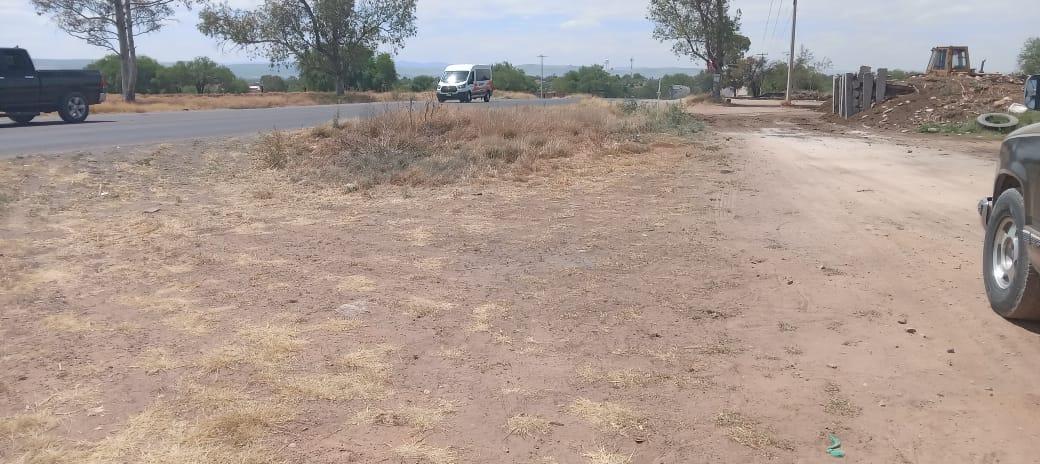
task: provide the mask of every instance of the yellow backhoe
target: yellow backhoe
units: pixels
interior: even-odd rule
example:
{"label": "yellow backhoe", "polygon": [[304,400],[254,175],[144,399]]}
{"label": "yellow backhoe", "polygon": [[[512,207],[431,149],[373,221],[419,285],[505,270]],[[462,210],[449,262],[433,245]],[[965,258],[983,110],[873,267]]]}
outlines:
{"label": "yellow backhoe", "polygon": [[[963,74],[974,75],[976,70],[971,67],[970,54],[967,46],[939,46],[932,49],[931,58],[925,73],[928,75],[947,76],[955,74]],[[983,68],[986,62],[983,61]]]}

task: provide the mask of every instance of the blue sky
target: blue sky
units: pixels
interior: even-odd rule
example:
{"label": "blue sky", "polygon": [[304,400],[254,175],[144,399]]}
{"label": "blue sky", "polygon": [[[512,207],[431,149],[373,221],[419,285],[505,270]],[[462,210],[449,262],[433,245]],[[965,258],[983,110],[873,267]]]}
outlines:
{"label": "blue sky", "polygon": [[[547,64],[587,64],[611,61],[612,66],[626,67],[631,56],[639,66],[704,66],[673,55],[668,46],[651,39],[652,25],[644,18],[647,2],[627,0],[485,0],[469,3],[479,8],[448,7],[454,2],[418,0],[418,33],[398,53],[398,59],[421,62],[494,62],[535,63],[540,52],[548,55]],[[875,0],[868,2],[837,0],[801,0],[799,7],[799,43],[813,50],[818,57],[829,57],[838,71],[865,66],[920,69],[925,65],[930,47],[943,43],[970,45],[975,65],[987,58],[987,71],[1012,71],[1015,67],[1015,58],[1023,41],[1030,35],[1040,35],[1040,11],[1021,0],[954,1],[950,0]],[[0,45],[21,45],[41,58],[96,58],[105,52],[73,39],[33,12],[29,0],[0,0]],[[265,61],[234,50],[227,50],[195,31],[196,12],[182,11],[166,29],[138,40],[139,52],[165,62],[205,55],[222,62]],[[743,10],[743,32],[752,39],[752,52],[782,58],[786,52],[791,0],[732,0],[732,6]],[[231,0],[234,5],[248,6],[257,0]]]}

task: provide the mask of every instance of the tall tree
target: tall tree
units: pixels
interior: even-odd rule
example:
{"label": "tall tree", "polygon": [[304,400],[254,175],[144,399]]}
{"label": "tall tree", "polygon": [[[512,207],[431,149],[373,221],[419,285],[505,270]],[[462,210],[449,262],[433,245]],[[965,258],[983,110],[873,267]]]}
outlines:
{"label": "tall tree", "polygon": [[125,101],[135,101],[138,78],[135,38],[161,29],[174,13],[174,4],[181,4],[189,8],[196,0],[31,0],[38,15],[49,15],[60,28],[70,35],[85,41],[89,44],[106,49],[116,54],[120,61],[120,70],[121,90]]}
{"label": "tall tree", "polygon": [[[157,93],[159,89],[156,85],[156,78],[164,67],[159,62],[145,55],[137,56],[136,91],[142,93]],[[110,93],[122,93],[121,82],[121,61],[119,56],[115,54],[110,54],[86,66],[85,69],[98,70],[104,77],[108,86],[106,90]]]}
{"label": "tall tree", "polygon": [[1018,57],[1018,63],[1021,70],[1027,74],[1040,74],[1040,37],[1033,37],[1026,40]]}
{"label": "tall tree", "polygon": [[713,87],[713,96],[718,99],[721,94],[721,74],[724,68],[740,59],[750,46],[750,40],[740,34],[740,9],[731,15],[729,0],[650,0],[648,17],[655,25],[653,37],[662,42],[674,42],[672,48],[677,55],[702,60],[710,72],[719,76],[715,81]]}
{"label": "tall tree", "polygon": [[165,88],[178,92],[182,87],[194,87],[196,93],[201,94],[205,93],[208,87],[215,86],[224,91],[229,91],[237,79],[231,70],[225,66],[220,65],[206,57],[198,57],[190,61],[179,61],[173,65],[164,69],[159,78]]}
{"label": "tall tree", "polygon": [[206,35],[253,51],[270,59],[272,63],[288,63],[294,61],[309,68],[319,68],[333,77],[337,96],[344,93],[347,76],[361,68],[358,62],[359,50],[374,50],[380,46],[389,46],[393,51],[403,45],[404,40],[416,34],[415,21],[416,0],[264,0],[259,6],[254,10],[234,9],[228,3],[210,4],[201,11],[198,29]]}

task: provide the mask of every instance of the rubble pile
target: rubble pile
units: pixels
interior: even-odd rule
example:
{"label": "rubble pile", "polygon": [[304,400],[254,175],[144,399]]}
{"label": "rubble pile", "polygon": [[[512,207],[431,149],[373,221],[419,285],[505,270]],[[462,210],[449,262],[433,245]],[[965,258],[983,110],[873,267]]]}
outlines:
{"label": "rubble pile", "polygon": [[985,113],[1006,112],[1011,105],[1024,101],[1024,76],[995,74],[979,76],[913,76],[904,81],[894,82],[914,88],[914,93],[892,97],[854,116],[848,121],[875,128],[898,130],[904,132],[915,131],[925,125],[968,122]]}

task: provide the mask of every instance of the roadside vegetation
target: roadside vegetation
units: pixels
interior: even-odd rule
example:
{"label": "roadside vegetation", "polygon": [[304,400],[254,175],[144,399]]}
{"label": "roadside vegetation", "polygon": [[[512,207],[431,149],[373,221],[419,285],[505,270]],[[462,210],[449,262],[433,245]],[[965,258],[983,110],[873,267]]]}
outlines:
{"label": "roadside vegetation", "polygon": [[367,189],[381,184],[416,186],[436,186],[482,177],[500,177],[521,179],[540,170],[554,159],[568,157],[581,153],[599,156],[614,154],[635,154],[649,152],[650,134],[693,135],[704,126],[678,105],[643,105],[633,102],[617,105],[594,99],[584,99],[579,104],[550,107],[527,107],[492,110],[419,103],[407,110],[391,111],[369,118],[294,132],[275,132],[262,138],[255,147],[257,163],[263,168],[286,171],[292,179],[341,186],[349,190]]}

